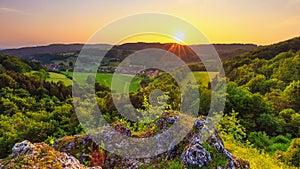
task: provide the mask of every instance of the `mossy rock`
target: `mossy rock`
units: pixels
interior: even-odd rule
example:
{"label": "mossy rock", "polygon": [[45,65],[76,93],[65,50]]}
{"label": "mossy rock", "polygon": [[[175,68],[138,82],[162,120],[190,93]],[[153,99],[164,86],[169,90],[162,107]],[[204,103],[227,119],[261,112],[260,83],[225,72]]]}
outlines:
{"label": "mossy rock", "polygon": [[0,161],[3,165],[3,169],[14,169],[35,168],[41,168],[39,169],[46,168],[53,168],[57,169],[70,168],[87,168],[87,167],[79,163],[79,162],[75,157],[67,155],[66,153],[60,152],[55,150],[55,149],[48,145],[44,143],[40,143],[32,144],[31,143],[27,141],[23,141],[22,143],[26,142],[26,144],[30,144],[31,146],[32,151],[27,151],[30,153],[26,153],[26,154],[22,152],[25,148],[22,147],[16,152],[8,157],[7,158]]}

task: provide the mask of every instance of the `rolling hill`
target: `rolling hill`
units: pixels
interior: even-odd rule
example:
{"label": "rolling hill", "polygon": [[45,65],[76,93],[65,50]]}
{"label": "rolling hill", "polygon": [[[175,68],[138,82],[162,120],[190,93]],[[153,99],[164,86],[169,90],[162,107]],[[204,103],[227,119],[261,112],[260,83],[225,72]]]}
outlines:
{"label": "rolling hill", "polygon": [[[15,49],[5,49],[0,51],[0,53],[5,54],[16,56],[29,60],[35,60],[40,62],[43,64],[52,64],[56,61],[61,61],[70,60],[74,61],[77,57],[84,44],[51,44],[47,46],[26,47]],[[106,53],[106,57],[110,59],[115,59],[121,61],[129,55],[136,51],[148,48],[156,48],[161,49],[168,50],[175,54],[181,58],[187,63],[199,62],[199,59],[189,46],[185,45],[180,45],[172,43],[160,44],[162,43],[144,43],[140,42],[138,43],[128,43],[120,45],[116,45],[112,47],[111,45],[103,44],[88,45],[87,47],[96,50],[106,50],[110,48],[112,49]],[[214,44],[215,48],[219,54],[221,60],[226,60],[257,48],[257,46],[252,44]],[[196,45],[204,48],[205,49],[208,45]],[[175,45],[177,49],[172,49]]]}
{"label": "rolling hill", "polygon": [[[300,37],[296,37],[291,39],[274,44],[261,47],[245,53],[238,56],[230,59],[224,62],[225,72],[231,77],[232,81],[234,78],[233,74],[235,73],[236,69],[245,65],[249,65],[254,64],[255,70],[262,67],[263,65],[262,62],[268,61],[272,61],[275,57],[281,53],[286,52],[294,52],[294,53],[300,50]],[[278,62],[278,59],[273,61]],[[283,57],[281,61],[285,60],[284,59]],[[260,60],[261,62],[257,62]]]}

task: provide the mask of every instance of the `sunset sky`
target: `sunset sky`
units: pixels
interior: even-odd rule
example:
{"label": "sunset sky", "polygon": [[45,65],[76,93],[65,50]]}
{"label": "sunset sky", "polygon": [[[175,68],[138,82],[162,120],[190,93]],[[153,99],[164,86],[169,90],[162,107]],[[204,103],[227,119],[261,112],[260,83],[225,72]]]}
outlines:
{"label": "sunset sky", "polygon": [[[46,45],[52,43],[84,43],[99,29],[117,19],[134,14],[146,12],[154,12],[169,14],[180,18],[192,24],[204,33],[211,43],[253,43],[261,45],[271,44],[297,36],[300,36],[300,0],[0,0],[0,49],[7,48],[37,45]],[[116,32],[111,32],[111,35],[101,41],[101,43],[113,43],[115,39],[111,39]],[[165,41],[156,37],[148,37],[148,41]],[[182,32],[177,32],[178,36],[184,36],[184,31]],[[137,38],[136,41],[144,41]]]}

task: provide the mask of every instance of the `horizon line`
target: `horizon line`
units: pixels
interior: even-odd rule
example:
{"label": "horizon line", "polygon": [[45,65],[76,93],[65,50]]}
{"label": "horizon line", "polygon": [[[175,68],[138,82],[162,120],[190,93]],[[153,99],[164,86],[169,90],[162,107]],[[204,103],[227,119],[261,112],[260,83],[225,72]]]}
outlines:
{"label": "horizon line", "polygon": [[41,47],[45,47],[53,45],[108,45],[113,46],[126,44],[141,43],[150,43],[169,44],[173,44],[175,43],[188,46],[201,45],[256,45],[257,47],[268,46],[276,44],[282,42],[297,38],[300,38],[300,36],[297,36],[283,40],[278,41],[274,43],[266,44],[259,44],[248,42],[214,42],[207,44],[199,44],[183,44],[175,42],[146,42],[138,41],[128,42],[120,44],[115,44],[115,45],[108,43],[102,42],[104,43],[94,43],[86,44],[81,42],[77,42],[63,43],[57,42],[41,44],[31,45],[24,46],[20,45],[21,46],[3,47],[5,48],[0,47],[0,50],[6,50],[17,49],[28,48]]}
{"label": "horizon line", "polygon": [[[186,46],[205,45],[249,45],[262,46],[266,46],[274,44],[275,43],[262,45],[249,42],[246,43],[242,42],[221,42],[211,43],[187,44],[183,44],[175,42],[154,42],[145,42],[139,41],[141,42],[128,42],[120,44],[115,44],[115,45],[108,43],[93,43],[87,44],[79,42],[61,43],[57,42],[42,44],[31,45],[27,45],[23,46],[23,45],[18,46],[6,47],[0,47],[0,50],[4,50],[19,49],[27,48],[42,47],[47,47],[53,45],[105,45],[114,46],[127,44],[146,43],[151,44],[149,43],[164,44],[178,44]],[[278,41],[277,43],[279,43]]]}

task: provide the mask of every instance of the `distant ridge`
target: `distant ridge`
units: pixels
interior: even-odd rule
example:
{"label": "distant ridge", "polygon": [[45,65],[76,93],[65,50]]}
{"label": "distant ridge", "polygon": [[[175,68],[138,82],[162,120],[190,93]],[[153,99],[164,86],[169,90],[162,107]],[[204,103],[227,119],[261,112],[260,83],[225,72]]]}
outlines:
{"label": "distant ridge", "polygon": [[[161,49],[168,50],[175,54],[181,58],[188,63],[199,62],[199,57],[191,50],[190,46],[185,45],[181,45],[174,43],[150,43],[139,42],[135,43],[127,43],[113,46],[108,44],[91,44],[85,45],[93,49],[100,50],[105,50],[111,48],[105,57],[118,59],[120,61],[136,51],[148,48],[157,48]],[[77,57],[84,44],[51,44],[46,46],[26,47],[15,49],[9,49],[1,50],[0,53],[7,54],[20,57],[29,60],[37,60],[42,61],[43,64],[48,64],[53,63],[53,60],[62,60],[66,59],[60,54],[65,53],[73,53],[71,57]],[[213,44],[219,55],[222,61],[241,55],[240,54],[251,51],[257,48],[257,45],[251,44]],[[204,51],[208,45],[202,44],[199,45],[191,45],[194,46],[198,46],[203,47]]]}
{"label": "distant ridge", "polygon": [[[42,54],[54,54],[68,52],[73,52],[80,51],[84,45],[85,44],[81,44],[78,43],[74,44],[52,44],[45,46],[26,47],[10,49],[5,49],[0,51],[0,53],[4,54],[8,54],[16,56],[23,57],[28,58],[26,57]],[[104,47],[109,47],[112,45],[104,44],[91,44],[87,46],[95,47],[99,46]]]}

